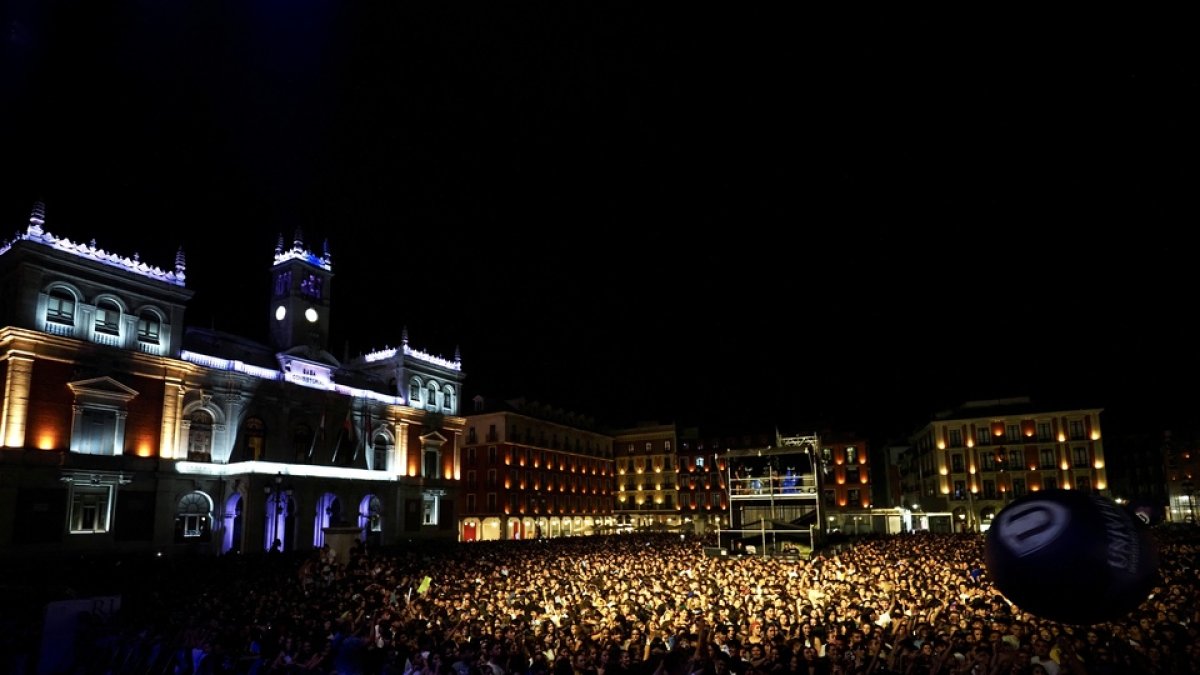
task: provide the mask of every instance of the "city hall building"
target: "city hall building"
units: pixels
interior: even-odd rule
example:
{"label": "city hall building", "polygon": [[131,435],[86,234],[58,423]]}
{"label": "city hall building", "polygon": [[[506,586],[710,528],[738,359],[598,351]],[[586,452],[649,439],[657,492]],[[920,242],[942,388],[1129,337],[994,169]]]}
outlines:
{"label": "city hall building", "polygon": [[329,251],[311,252],[298,232],[289,246],[279,239],[271,267],[271,305],[262,309],[271,326],[269,345],[222,332],[186,326],[185,315],[190,297],[183,250],[166,269],[103,248],[54,236],[46,227],[44,206],[36,205],[24,230],[0,246],[0,556],[113,551],[222,553],[320,548],[333,528],[378,545],[418,539],[458,539],[457,502],[465,419],[459,413],[463,375],[460,356],[445,358],[410,347],[406,330],[395,347],[340,361],[328,352],[332,266]]}

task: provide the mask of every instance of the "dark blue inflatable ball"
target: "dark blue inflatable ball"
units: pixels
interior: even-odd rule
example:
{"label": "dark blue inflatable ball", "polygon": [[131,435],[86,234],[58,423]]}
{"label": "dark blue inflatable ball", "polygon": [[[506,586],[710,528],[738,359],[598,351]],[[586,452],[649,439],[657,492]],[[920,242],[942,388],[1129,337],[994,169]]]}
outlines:
{"label": "dark blue inflatable ball", "polygon": [[1163,522],[1165,518],[1164,508],[1160,504],[1148,499],[1140,499],[1129,502],[1125,507],[1135,519],[1135,524],[1139,524],[1145,526],[1155,526]]}
{"label": "dark blue inflatable ball", "polygon": [[1045,490],[1020,497],[998,513],[987,533],[985,551],[987,568],[998,590],[1021,610],[1058,622],[1086,625],[1121,618],[1145,601],[1159,580],[1157,551],[1147,529],[1137,526],[1128,512],[1110,499],[1094,493],[1068,490]]}

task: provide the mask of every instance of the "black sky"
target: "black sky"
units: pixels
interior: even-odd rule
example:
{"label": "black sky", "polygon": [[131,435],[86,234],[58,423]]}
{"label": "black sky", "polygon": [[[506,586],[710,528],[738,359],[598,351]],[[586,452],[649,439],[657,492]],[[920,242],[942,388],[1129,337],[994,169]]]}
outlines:
{"label": "black sky", "polygon": [[647,419],[728,426],[829,424],[885,436],[967,398],[1024,395],[1101,407],[1132,428],[1191,424],[1197,370],[1191,324],[1195,292],[1197,46],[1182,15],[1138,13],[921,13],[905,7],[874,11],[619,2],[594,3],[107,2],[10,0],[3,11],[3,221],[20,228],[34,199],[46,200],[49,230],[167,265],[181,244],[189,256],[190,322],[260,337],[267,327],[267,270],[277,235],[301,228],[314,248],[328,237],[334,260],[334,353],[395,345],[405,324],[416,346],[447,355],[462,347],[469,395],[528,396],[618,424]]}

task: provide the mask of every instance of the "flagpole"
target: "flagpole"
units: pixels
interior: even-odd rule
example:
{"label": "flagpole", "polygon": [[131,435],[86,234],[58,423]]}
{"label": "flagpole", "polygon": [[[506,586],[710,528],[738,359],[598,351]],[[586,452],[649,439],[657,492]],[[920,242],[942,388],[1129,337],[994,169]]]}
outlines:
{"label": "flagpole", "polygon": [[[370,413],[370,402],[365,400],[363,411],[361,418],[363,429],[362,428],[361,439],[362,443],[361,448],[369,453],[369,439],[372,432],[372,421]],[[352,459],[352,463],[356,461],[359,453],[360,446],[356,439],[355,446],[355,453]]]}
{"label": "flagpole", "polygon": [[354,404],[352,397],[350,403],[346,416],[339,434],[337,443],[333,455],[330,462],[335,464],[342,440],[347,434],[353,436],[352,415]]}
{"label": "flagpole", "polygon": [[318,428],[314,434],[308,453],[307,458],[310,461],[313,457],[318,436],[324,436],[325,420],[325,410],[323,409]]}

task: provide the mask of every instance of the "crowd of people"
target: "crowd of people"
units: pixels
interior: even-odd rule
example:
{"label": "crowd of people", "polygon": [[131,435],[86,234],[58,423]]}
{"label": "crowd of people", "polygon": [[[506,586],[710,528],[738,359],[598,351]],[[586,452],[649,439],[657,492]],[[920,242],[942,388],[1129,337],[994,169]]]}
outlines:
{"label": "crowd of people", "polygon": [[[858,675],[864,673],[1006,675],[1099,675],[1200,672],[1200,586],[1196,564],[1200,541],[1194,528],[1157,528],[1161,583],[1141,606],[1121,621],[1082,626],[1047,621],[1009,603],[992,585],[983,557],[983,539],[977,535],[914,533],[863,538],[851,546],[801,559],[750,556],[727,558],[705,556],[703,538],[674,535],[623,535],[356,550],[343,562],[320,551],[156,560],[124,565],[121,611],[111,623],[80,632],[74,647],[78,673],[181,675],[361,675]],[[29,644],[38,644],[37,635],[8,625],[10,653],[31,656],[19,662],[34,670]]]}

